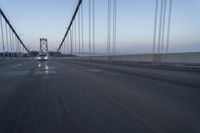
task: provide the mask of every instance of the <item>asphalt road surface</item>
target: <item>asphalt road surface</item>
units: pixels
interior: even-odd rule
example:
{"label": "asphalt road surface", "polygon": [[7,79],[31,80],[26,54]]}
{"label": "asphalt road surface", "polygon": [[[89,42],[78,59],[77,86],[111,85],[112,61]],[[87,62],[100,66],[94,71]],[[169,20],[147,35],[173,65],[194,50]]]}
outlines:
{"label": "asphalt road surface", "polygon": [[40,62],[33,60],[23,60],[0,64],[0,133],[200,133],[200,68],[176,66],[163,66],[147,64],[141,64],[131,65],[94,62],[72,61],[68,61],[61,59],[58,60],[52,59],[47,62]]}

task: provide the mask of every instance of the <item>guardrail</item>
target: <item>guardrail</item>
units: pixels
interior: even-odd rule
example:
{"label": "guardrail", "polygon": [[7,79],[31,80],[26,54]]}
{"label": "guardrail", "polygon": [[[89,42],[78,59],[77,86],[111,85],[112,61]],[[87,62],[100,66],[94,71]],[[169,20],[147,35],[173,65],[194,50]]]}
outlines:
{"label": "guardrail", "polygon": [[131,55],[127,55],[109,56],[103,56],[85,57],[79,57],[79,59],[87,59],[103,61],[120,61],[137,62],[158,62],[175,63],[200,63],[200,52],[191,52],[189,53],[177,53],[159,54],[149,54]]}

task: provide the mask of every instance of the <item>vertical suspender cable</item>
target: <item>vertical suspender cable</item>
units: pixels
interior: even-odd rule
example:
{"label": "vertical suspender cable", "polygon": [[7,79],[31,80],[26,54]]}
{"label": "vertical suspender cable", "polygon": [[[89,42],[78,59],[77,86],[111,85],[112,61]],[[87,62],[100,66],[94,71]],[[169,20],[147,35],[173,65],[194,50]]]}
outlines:
{"label": "vertical suspender cable", "polygon": [[84,14],[83,10],[84,6],[83,8],[83,3],[81,6],[81,26],[82,40],[82,57],[84,53],[84,25],[83,12]]}
{"label": "vertical suspender cable", "polygon": [[113,0],[113,54],[116,55],[116,31],[117,19],[116,21],[117,17],[116,19],[117,15],[117,0]]}
{"label": "vertical suspender cable", "polygon": [[63,45],[61,48],[61,58],[63,55]]}
{"label": "vertical suspender cable", "polygon": [[80,10],[78,13],[78,36],[79,48],[78,47],[79,51],[78,54],[80,57],[81,45],[81,31],[80,27],[81,29],[80,22]]}
{"label": "vertical suspender cable", "polygon": [[21,57],[23,57],[23,46],[21,45],[21,41],[20,43],[20,47],[21,53]]}
{"label": "vertical suspender cable", "polygon": [[71,31],[72,43],[72,52],[75,56],[75,45],[74,40],[75,42],[74,37],[74,28],[75,30],[74,25],[74,20],[73,23],[71,27]]}
{"label": "vertical suspender cable", "polygon": [[62,46],[60,49],[60,57],[62,57]]}
{"label": "vertical suspender cable", "polygon": [[9,51],[9,46],[8,35],[8,31],[6,21],[5,23],[5,27],[6,35],[6,39],[7,51],[7,56],[9,57],[10,56]]}
{"label": "vertical suspender cable", "polygon": [[63,45],[61,48],[61,58],[63,55]]}
{"label": "vertical suspender cable", "polygon": [[3,58],[5,58],[5,47],[4,36],[3,23],[2,15],[0,13],[0,18],[1,30],[2,34],[1,35],[2,39],[2,43],[3,47],[2,46],[3,50]]}
{"label": "vertical suspender cable", "polygon": [[68,48],[68,58],[70,55],[70,31],[67,37],[68,37],[68,46],[67,44]]}
{"label": "vertical suspender cable", "polygon": [[68,41],[66,36],[65,43],[65,53],[67,57],[67,41]]}
{"label": "vertical suspender cable", "polygon": [[70,35],[66,36],[65,40],[66,48],[66,58],[68,55],[68,36]]}
{"label": "vertical suspender cable", "polygon": [[15,37],[16,45],[16,50],[17,58],[19,55],[19,43],[17,39],[17,37]]}
{"label": "vertical suspender cable", "polygon": [[65,54],[65,40],[62,48],[63,52],[63,58]]}
{"label": "vertical suspender cable", "polygon": [[14,58],[16,56],[16,52],[15,41],[15,37],[13,32],[12,34],[12,38],[13,46],[13,50]]}
{"label": "vertical suspender cable", "polygon": [[18,42],[16,37],[15,35],[15,40],[16,52],[16,57],[18,57]]}
{"label": "vertical suspender cable", "polygon": [[12,41],[13,53],[14,58],[15,56],[15,48],[14,39],[14,35],[12,31]]}
{"label": "vertical suspender cable", "polygon": [[93,0],[93,55],[95,55],[95,42],[96,44],[95,39],[95,0]]}
{"label": "vertical suspender cable", "polygon": [[161,46],[161,51],[163,54],[164,50],[164,42],[165,38],[164,40],[165,36],[165,28],[166,14],[166,8],[167,0],[164,0],[163,14],[163,18],[162,29],[162,33]]}
{"label": "vertical suspender cable", "polygon": [[157,51],[158,49],[158,55],[160,52],[161,38],[162,30],[162,22],[163,18],[162,20],[163,16],[163,0],[161,0],[160,14],[160,20],[159,25],[159,29],[158,42],[158,47]]}
{"label": "vertical suspender cable", "polygon": [[71,55],[73,55],[73,50],[74,46],[72,45],[74,45],[73,38],[73,26],[72,24],[70,31],[70,33],[71,37],[70,35],[71,39],[70,37],[71,41]]}
{"label": "vertical suspender cable", "polygon": [[15,51],[15,55],[17,58],[17,51],[19,50],[17,50],[16,37],[14,35],[14,39]]}
{"label": "vertical suspender cable", "polygon": [[70,30],[70,51],[71,57],[73,54],[73,46],[72,33],[73,25]]}
{"label": "vertical suspender cable", "polygon": [[110,12],[111,8],[111,0],[108,0],[108,14],[107,18],[108,16],[107,21],[107,54],[110,55],[110,37],[111,23],[111,10]]}
{"label": "vertical suspender cable", "polygon": [[19,40],[17,40],[18,50],[18,55],[21,56],[20,53],[21,55],[21,46],[19,42]]}
{"label": "vertical suspender cable", "polygon": [[61,51],[62,49],[62,58],[64,55],[64,46],[63,44]]}
{"label": "vertical suspender cable", "polygon": [[172,0],[170,0],[169,7],[170,5],[169,9],[168,18],[168,24],[167,35],[167,39],[166,46],[167,44],[166,49],[166,53],[170,52],[169,51],[169,47],[170,35],[171,25],[171,21],[172,7]]}
{"label": "vertical suspender cable", "polygon": [[66,54],[66,39],[65,37],[64,44],[64,57]]}
{"label": "vertical suspender cable", "polygon": [[156,42],[157,28],[157,24],[158,10],[158,0],[156,0],[155,10],[155,14],[154,27],[153,41],[153,54],[155,54],[156,48]]}
{"label": "vertical suspender cable", "polygon": [[22,48],[23,58],[25,55],[25,51],[23,45]]}
{"label": "vertical suspender cable", "polygon": [[66,57],[68,53],[67,50],[68,50],[67,45],[67,43],[68,39],[67,41],[68,35],[65,39],[65,53]]}
{"label": "vertical suspender cable", "polygon": [[89,0],[89,56],[91,56],[91,0]]}
{"label": "vertical suspender cable", "polygon": [[12,49],[12,45],[11,36],[11,31],[9,27],[9,36],[10,44],[11,56],[12,58],[12,51],[13,53]]}
{"label": "vertical suspender cable", "polygon": [[70,35],[68,33],[67,40],[67,54],[69,57],[70,53],[70,38],[69,40]]}
{"label": "vertical suspender cable", "polygon": [[77,35],[75,34],[77,34],[76,30],[77,32],[77,26],[76,19],[75,17],[74,24],[74,52],[76,56],[77,52]]}
{"label": "vertical suspender cable", "polygon": [[113,0],[113,10],[112,8],[113,12],[112,20],[113,22],[113,26],[112,24],[113,28],[112,26],[113,31],[111,32],[113,32],[112,41],[113,42],[112,46],[113,44],[112,49],[112,54],[114,57],[115,53],[115,0]]}

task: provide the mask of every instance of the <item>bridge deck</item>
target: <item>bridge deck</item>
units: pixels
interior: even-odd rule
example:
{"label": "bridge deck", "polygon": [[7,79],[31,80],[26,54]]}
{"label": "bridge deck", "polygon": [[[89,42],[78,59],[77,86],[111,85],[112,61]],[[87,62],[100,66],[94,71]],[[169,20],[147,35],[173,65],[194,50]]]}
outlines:
{"label": "bridge deck", "polygon": [[175,69],[169,66],[164,68],[143,66],[115,65],[103,63],[91,62],[72,61],[56,60],[52,59],[47,62],[38,62],[33,60],[29,61],[13,62],[6,65],[0,63],[0,133],[64,133],[68,132],[75,133],[131,133],[135,132],[140,133],[148,132],[161,133],[170,132],[192,133],[200,131],[200,73],[198,69],[187,68],[183,70]]}

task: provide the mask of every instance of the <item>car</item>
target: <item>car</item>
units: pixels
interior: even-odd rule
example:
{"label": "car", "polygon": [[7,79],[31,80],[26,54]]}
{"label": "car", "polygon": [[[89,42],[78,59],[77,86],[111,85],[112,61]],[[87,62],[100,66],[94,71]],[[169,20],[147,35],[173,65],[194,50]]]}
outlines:
{"label": "car", "polygon": [[47,61],[48,59],[48,55],[39,55],[38,57],[38,61]]}

